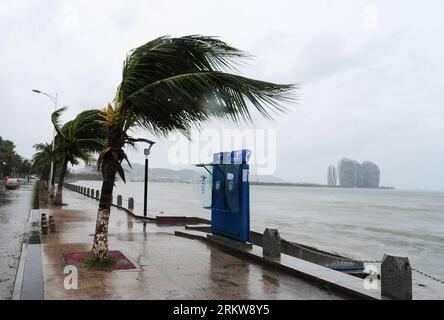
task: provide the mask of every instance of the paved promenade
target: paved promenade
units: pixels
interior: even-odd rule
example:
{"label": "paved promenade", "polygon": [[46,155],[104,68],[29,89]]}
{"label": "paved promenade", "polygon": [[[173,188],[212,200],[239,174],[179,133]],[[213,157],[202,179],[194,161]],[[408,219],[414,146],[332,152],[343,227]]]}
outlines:
{"label": "paved promenade", "polygon": [[41,211],[54,216],[58,231],[41,237],[41,246],[43,270],[44,299],[337,299],[346,298],[306,281],[229,255],[200,241],[182,238],[174,236],[174,231],[184,229],[180,226],[162,226],[138,221],[120,209],[112,208],[109,232],[109,242],[110,250],[119,250],[138,268],[133,270],[108,271],[79,271],[78,289],[68,290],[64,289],[64,280],[67,275],[63,271],[63,253],[90,251],[93,238],[98,201],[65,189],[64,194],[64,201],[69,204],[61,209],[41,209]]}

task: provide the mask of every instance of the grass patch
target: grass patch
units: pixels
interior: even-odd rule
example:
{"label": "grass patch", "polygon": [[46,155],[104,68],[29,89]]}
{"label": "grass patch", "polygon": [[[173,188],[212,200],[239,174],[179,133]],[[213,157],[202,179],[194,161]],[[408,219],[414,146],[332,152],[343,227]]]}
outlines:
{"label": "grass patch", "polygon": [[32,208],[35,209],[39,209],[40,195],[40,181],[37,181],[34,185],[32,199]]}
{"label": "grass patch", "polygon": [[94,261],[92,257],[87,257],[84,262],[86,267],[91,268],[103,269],[108,271],[112,271],[113,270],[113,266],[117,263],[117,260],[110,256],[109,258],[104,260],[98,261]]}

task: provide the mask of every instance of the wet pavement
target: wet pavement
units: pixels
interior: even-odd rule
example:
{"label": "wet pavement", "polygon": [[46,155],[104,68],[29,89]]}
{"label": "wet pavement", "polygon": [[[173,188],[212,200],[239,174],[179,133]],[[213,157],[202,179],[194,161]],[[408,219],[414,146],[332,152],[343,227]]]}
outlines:
{"label": "wet pavement", "polygon": [[23,182],[20,188],[16,190],[5,190],[3,184],[0,187],[0,300],[8,299],[12,298],[14,283],[19,262],[24,231],[30,213],[33,185],[33,183]]}
{"label": "wet pavement", "polygon": [[63,285],[67,274],[64,274],[63,253],[90,251],[92,243],[98,202],[75,192],[64,190],[64,200],[68,205],[60,209],[42,209],[41,211],[53,216],[57,225],[57,231],[41,237],[44,289],[44,299],[51,299],[340,299],[344,297],[306,281],[270,268],[251,263],[227,254],[211,246],[196,240],[186,239],[174,236],[174,231],[184,227],[174,226],[162,226],[151,223],[144,223],[136,220],[123,211],[112,207],[109,231],[109,242],[110,250],[120,250],[137,268],[133,270],[97,271],[79,271],[77,289],[66,290]]}

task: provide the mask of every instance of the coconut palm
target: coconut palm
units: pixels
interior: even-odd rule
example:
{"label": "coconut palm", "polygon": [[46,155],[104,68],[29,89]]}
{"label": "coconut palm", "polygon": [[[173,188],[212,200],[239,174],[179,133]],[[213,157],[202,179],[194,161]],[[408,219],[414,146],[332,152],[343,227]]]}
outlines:
{"label": "coconut palm", "polygon": [[36,151],[32,158],[32,171],[36,172],[40,172],[40,175],[43,181],[46,181],[49,186],[50,164],[52,160],[54,161],[53,176],[56,170],[57,165],[60,161],[61,156],[58,152],[53,152],[52,147],[52,143],[39,143],[32,146]]}
{"label": "coconut palm", "polygon": [[68,164],[70,163],[73,165],[78,164],[78,160],[82,160],[89,164],[93,159],[92,155],[102,150],[106,144],[106,130],[98,121],[103,118],[103,111],[94,109],[81,112],[73,120],[68,122],[61,126],[59,119],[61,114],[67,109],[65,107],[55,111],[50,117],[57,132],[55,140],[55,151],[62,154],[62,159],[56,195],[54,199],[54,205],[63,205],[62,196],[63,186]]}
{"label": "coconut palm", "polygon": [[217,38],[196,35],[177,38],[164,36],[149,42],[131,51],[124,62],[122,80],[116,92],[113,106],[109,104],[105,111],[106,115],[102,123],[108,130],[107,145],[98,158],[98,167],[102,170],[103,181],[92,250],[93,260],[100,261],[108,258],[108,226],[113,188],[117,172],[125,182],[125,177],[121,164],[123,160],[129,161],[124,151],[124,146],[146,141],[129,136],[131,129],[144,129],[155,135],[166,135],[172,132],[180,132],[189,137],[191,129],[200,127],[203,122],[214,117],[229,119],[237,123],[252,120],[248,102],[261,114],[268,118],[285,110],[283,103],[292,100],[291,93],[296,86],[289,84],[276,84],[247,78],[230,72],[236,72],[238,63],[248,57],[246,53],[230,46]]}

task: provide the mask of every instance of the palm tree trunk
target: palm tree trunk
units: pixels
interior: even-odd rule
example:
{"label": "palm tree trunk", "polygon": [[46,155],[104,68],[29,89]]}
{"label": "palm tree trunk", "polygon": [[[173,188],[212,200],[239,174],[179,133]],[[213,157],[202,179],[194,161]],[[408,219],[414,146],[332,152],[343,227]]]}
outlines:
{"label": "palm tree trunk", "polygon": [[[42,169],[41,174],[41,178],[42,182],[45,182],[47,181],[46,170],[44,169]],[[44,184],[45,187],[45,183]]]}
{"label": "palm tree trunk", "polygon": [[[48,191],[49,189],[49,194],[50,198],[53,198],[54,196],[54,190],[53,186],[55,185],[55,177],[56,173],[57,163],[58,162],[54,161],[53,166],[52,174],[52,178],[50,182],[49,180],[49,186]],[[52,169],[48,170],[51,171],[51,170]]]}
{"label": "palm tree trunk", "polygon": [[43,185],[46,190],[49,190],[48,185],[49,187],[49,172],[50,170],[48,166],[42,169],[42,179],[44,183]]}
{"label": "palm tree trunk", "polygon": [[64,180],[66,174],[68,162],[66,155],[63,160],[62,166],[60,174],[58,181],[57,191],[53,204],[56,205],[60,206],[63,205],[62,196]]}
{"label": "palm tree trunk", "polygon": [[110,209],[112,202],[112,194],[117,170],[111,161],[104,161],[102,173],[103,173],[103,178],[99,206],[97,215],[96,228],[92,250],[93,260],[98,261],[104,260],[108,258],[108,227],[110,215]]}

